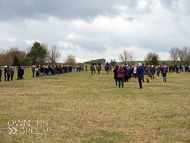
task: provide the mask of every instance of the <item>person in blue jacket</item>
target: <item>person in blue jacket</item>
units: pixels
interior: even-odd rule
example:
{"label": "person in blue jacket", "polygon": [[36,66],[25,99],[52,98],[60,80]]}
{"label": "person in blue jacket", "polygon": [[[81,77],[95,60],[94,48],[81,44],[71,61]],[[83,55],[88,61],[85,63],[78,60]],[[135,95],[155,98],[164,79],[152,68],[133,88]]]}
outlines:
{"label": "person in blue jacket", "polygon": [[143,68],[142,63],[139,63],[138,68],[137,66],[137,70],[136,77],[138,77],[138,80],[140,87],[139,89],[142,89],[142,81],[141,81],[143,78],[144,70],[144,66]]}

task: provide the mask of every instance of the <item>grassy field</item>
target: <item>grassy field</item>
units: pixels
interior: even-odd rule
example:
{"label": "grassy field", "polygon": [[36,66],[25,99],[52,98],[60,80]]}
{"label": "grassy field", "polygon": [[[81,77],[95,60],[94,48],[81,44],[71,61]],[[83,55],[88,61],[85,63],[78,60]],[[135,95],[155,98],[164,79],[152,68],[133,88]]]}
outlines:
{"label": "grassy field", "polygon": [[150,80],[149,84],[143,82],[143,90],[139,89],[138,80],[133,78],[129,82],[125,84],[123,89],[115,86],[113,77],[113,73],[106,74],[104,70],[99,76],[98,74],[91,76],[89,72],[73,73],[37,78],[32,78],[31,71],[25,71],[24,80],[16,80],[16,75],[13,81],[6,82],[2,81],[0,85],[0,142],[61,142],[92,142],[96,143],[103,142],[175,142],[190,142],[190,92],[189,88],[190,74],[186,73],[174,74],[168,74],[167,78],[167,82],[163,83],[162,78],[156,76],[154,80]]}

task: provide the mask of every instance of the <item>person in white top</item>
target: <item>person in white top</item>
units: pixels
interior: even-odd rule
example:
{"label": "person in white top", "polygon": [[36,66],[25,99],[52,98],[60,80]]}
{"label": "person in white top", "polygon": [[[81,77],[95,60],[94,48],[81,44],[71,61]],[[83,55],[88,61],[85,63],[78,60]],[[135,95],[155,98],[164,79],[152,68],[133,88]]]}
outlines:
{"label": "person in white top", "polygon": [[133,72],[136,79],[136,72],[137,68],[138,67],[134,66],[134,69]]}

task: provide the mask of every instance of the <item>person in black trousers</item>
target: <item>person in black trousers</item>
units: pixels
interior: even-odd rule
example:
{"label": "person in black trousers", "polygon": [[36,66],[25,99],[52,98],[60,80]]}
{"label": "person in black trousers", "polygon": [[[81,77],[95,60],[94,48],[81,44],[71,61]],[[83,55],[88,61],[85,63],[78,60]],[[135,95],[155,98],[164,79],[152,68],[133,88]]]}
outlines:
{"label": "person in black trousers", "polygon": [[21,74],[21,67],[19,65],[18,70],[18,75],[17,80],[20,80]]}
{"label": "person in black trousers", "polygon": [[4,70],[5,82],[7,78],[7,66],[5,66]]}
{"label": "person in black trousers", "polygon": [[144,70],[144,66],[143,68],[142,63],[139,63],[137,70],[137,74],[136,77],[138,77],[138,80],[140,88],[138,89],[142,89],[142,81],[141,81],[143,78]]}
{"label": "person in black trousers", "polygon": [[114,76],[116,87],[117,85],[117,74],[118,66],[117,64],[113,71],[114,72]]}

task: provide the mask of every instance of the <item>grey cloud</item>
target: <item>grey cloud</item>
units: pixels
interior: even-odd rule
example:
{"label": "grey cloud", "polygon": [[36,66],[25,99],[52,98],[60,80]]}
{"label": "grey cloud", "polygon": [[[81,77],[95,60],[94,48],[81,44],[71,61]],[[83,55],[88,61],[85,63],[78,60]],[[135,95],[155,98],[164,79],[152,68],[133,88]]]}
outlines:
{"label": "grey cloud", "polygon": [[72,19],[76,18],[80,19],[90,19],[98,15],[116,15],[117,13],[113,8],[114,0],[76,0],[54,0],[56,1],[48,0],[21,0],[17,1],[15,0],[11,0],[5,1],[7,0],[1,0],[0,3],[0,14],[1,12],[0,18],[1,20],[5,20],[14,19],[14,17],[27,18],[41,19],[45,19],[47,16],[51,16],[58,17],[61,19]]}

